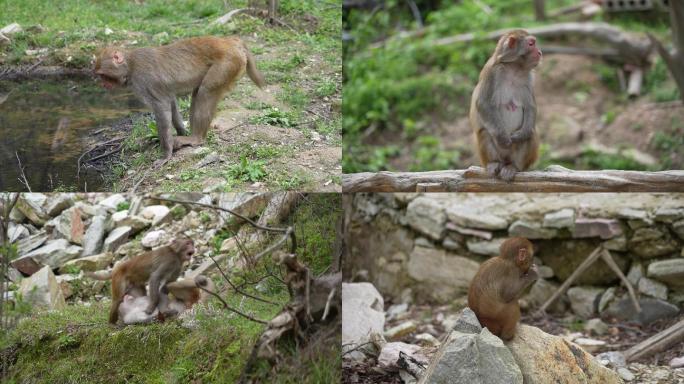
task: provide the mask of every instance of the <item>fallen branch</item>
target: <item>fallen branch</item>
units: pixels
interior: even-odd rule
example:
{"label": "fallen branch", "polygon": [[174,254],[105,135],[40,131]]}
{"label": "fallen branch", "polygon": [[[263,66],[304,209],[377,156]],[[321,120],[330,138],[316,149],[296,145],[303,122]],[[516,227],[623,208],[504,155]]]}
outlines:
{"label": "fallen branch", "polygon": [[10,68],[0,74],[0,80],[22,80],[32,78],[39,78],[56,77],[71,76],[88,77],[92,76],[92,71],[89,69],[84,69],[68,68],[56,66],[42,66],[36,67],[31,66],[23,68]]}
{"label": "fallen branch", "polygon": [[220,300],[224,307],[226,309],[250,320],[261,324],[266,324],[268,323],[264,321],[253,317],[240,311],[229,306],[225,300],[219,295],[218,294],[203,287],[198,285],[199,288]]}
{"label": "fallen branch", "polygon": [[30,185],[28,181],[24,172],[24,167],[21,162],[19,155],[18,157],[18,152],[15,151],[15,155],[17,159],[21,177],[19,180],[21,183],[25,185],[29,192],[32,192]]}
{"label": "fallen branch", "polygon": [[670,327],[656,334],[626,350],[623,354],[628,362],[640,359],[650,355],[664,350],[678,343],[684,342],[684,320],[682,320]]}
{"label": "fallen branch", "polygon": [[417,172],[386,172],[346,174],[342,176],[343,193],[372,192],[684,192],[684,170],[652,172],[611,170],[591,171],[575,171],[559,166],[551,166],[543,171],[530,171],[518,173],[512,182],[506,182],[488,175],[483,168],[474,166],[464,170]]}

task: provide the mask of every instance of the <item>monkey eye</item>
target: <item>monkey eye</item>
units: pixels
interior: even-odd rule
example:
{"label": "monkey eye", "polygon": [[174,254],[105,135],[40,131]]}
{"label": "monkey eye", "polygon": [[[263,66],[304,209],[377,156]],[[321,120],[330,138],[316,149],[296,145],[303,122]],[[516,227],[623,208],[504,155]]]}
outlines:
{"label": "monkey eye", "polygon": [[529,39],[528,45],[530,46],[534,46],[536,42],[534,38],[530,38],[532,39]]}

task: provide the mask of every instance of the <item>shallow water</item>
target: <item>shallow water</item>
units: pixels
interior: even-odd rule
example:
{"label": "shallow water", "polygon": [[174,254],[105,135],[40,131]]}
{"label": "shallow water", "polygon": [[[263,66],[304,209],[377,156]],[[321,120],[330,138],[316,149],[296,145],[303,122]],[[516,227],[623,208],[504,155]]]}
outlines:
{"label": "shallow water", "polygon": [[124,90],[107,91],[91,79],[59,79],[55,80],[34,80],[19,82],[0,82],[0,103],[6,95],[6,100],[0,104],[0,191],[28,191],[26,187],[20,180],[20,169],[17,158],[19,156],[27,180],[32,191],[103,191],[106,187],[104,176],[95,171],[84,171],[83,166],[77,178],[77,160],[92,144],[91,135],[134,111],[141,111],[141,105],[131,94]]}

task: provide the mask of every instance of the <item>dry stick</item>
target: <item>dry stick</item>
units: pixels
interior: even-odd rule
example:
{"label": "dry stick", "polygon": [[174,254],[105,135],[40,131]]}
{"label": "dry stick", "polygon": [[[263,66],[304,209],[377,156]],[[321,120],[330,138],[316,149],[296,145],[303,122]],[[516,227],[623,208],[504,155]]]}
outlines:
{"label": "dry stick", "polygon": [[134,194],[137,189],[150,172],[152,168],[151,166],[147,168],[140,179],[136,183],[133,187],[130,192],[132,194]]}
{"label": "dry stick", "polygon": [[203,287],[199,286],[198,285],[199,288],[217,298],[220,300],[224,307],[224,308],[248,319],[255,322],[266,325],[267,323],[268,322],[253,317],[240,311],[229,306],[225,300],[219,295],[218,294]]}
{"label": "dry stick", "polygon": [[633,346],[624,352],[625,358],[628,362],[636,360],[657,352],[662,351],[675,344],[684,340],[684,320],[682,320],[666,329]]}
{"label": "dry stick", "polygon": [[329,312],[329,310],[332,298],[333,298],[335,293],[336,293],[336,288],[333,288],[330,292],[328,296],[324,310],[324,312],[322,316],[321,321],[324,321],[326,318]]}
{"label": "dry stick", "polygon": [[29,184],[27,179],[26,178],[22,164],[19,156],[17,151],[15,151],[15,155],[18,161],[19,169],[21,174],[21,178],[23,179],[24,186],[25,185],[29,192],[33,192],[32,191]]}
{"label": "dry stick", "polygon": [[241,290],[233,284],[220,266],[218,262],[216,262],[212,256],[208,255],[209,257],[214,263],[223,277],[234,290],[244,296],[266,303],[274,305],[279,305],[278,303],[264,299],[260,297],[252,295]]}
{"label": "dry stick", "polygon": [[628,280],[615,262],[610,253],[607,249],[603,249],[601,257],[606,263],[620,279],[624,283],[628,290],[630,297],[637,312],[641,312],[641,307],[636,297],[634,290],[630,281]]}
{"label": "dry stick", "polygon": [[122,138],[117,138],[106,141],[106,142],[94,145],[94,146],[86,151],[80,156],[79,157],[77,161],[77,178],[79,177],[80,173],[80,167],[82,158],[87,154],[103,146],[105,146],[114,142],[119,141],[124,139]]}
{"label": "dry stick", "polygon": [[575,270],[563,283],[549,299],[540,307],[538,311],[544,313],[549,306],[562,294],[567,290],[574,280],[590,266],[601,256],[601,252],[603,248],[600,244]]}
{"label": "dry stick", "polygon": [[122,150],[123,146],[124,145],[119,145],[116,149],[112,150],[101,155],[99,155],[89,159],[86,161],[87,163],[95,161],[102,158],[107,157],[118,152]]}

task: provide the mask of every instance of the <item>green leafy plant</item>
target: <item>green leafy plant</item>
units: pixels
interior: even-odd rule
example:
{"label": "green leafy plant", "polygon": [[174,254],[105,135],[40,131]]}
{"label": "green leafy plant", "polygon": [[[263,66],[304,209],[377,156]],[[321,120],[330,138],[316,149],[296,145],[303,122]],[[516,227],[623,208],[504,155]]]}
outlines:
{"label": "green leafy plant", "polygon": [[244,154],[240,159],[240,162],[229,167],[228,173],[231,178],[240,180],[246,182],[255,182],[263,179],[267,174],[265,170],[265,162],[260,160],[248,160]]}
{"label": "green leafy plant", "polygon": [[249,120],[250,123],[255,124],[263,124],[279,126],[284,127],[293,127],[297,125],[294,116],[290,113],[282,111],[277,108],[273,107],[267,109],[265,113],[261,115],[252,117]]}

